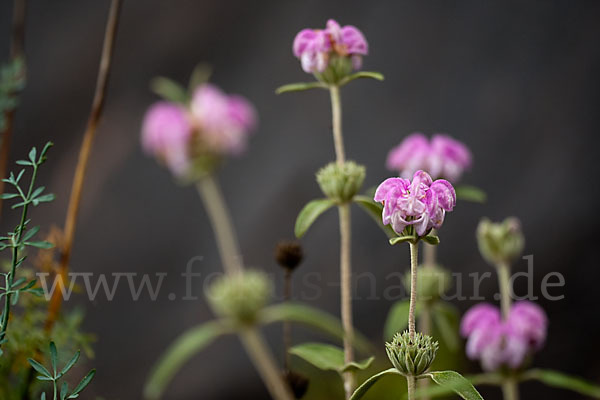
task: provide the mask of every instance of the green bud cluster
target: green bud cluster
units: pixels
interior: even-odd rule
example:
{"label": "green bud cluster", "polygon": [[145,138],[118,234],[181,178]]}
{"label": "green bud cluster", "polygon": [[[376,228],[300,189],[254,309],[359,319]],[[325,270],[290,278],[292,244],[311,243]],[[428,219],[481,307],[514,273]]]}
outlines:
{"label": "green bud cluster", "polygon": [[348,161],[341,165],[334,162],[328,164],[317,172],[316,177],[318,183],[323,193],[329,198],[340,204],[350,202],[354,196],[358,193],[364,181],[366,173],[365,167],[352,161]]}
{"label": "green bud cluster", "polygon": [[353,71],[353,67],[351,57],[338,55],[336,54],[331,54],[329,60],[327,68],[321,73],[316,72],[314,75],[320,81],[330,85],[335,85],[339,84],[342,80],[350,75]]}
{"label": "green bud cluster", "polygon": [[484,259],[491,264],[496,265],[500,263],[510,264],[522,253],[524,246],[524,237],[520,227],[520,223],[518,219],[514,217],[510,217],[499,223],[495,223],[486,218],[482,219],[477,229],[477,239],[480,252]]}
{"label": "green bud cluster", "polygon": [[231,318],[240,324],[247,325],[254,323],[259,312],[268,302],[272,294],[272,284],[267,275],[261,272],[249,270],[229,276],[223,276],[213,283],[207,292],[207,298],[214,311],[218,314],[222,316]]}
{"label": "green bud cluster", "polygon": [[[451,283],[451,274],[445,269],[437,265],[428,267],[419,266],[417,273],[417,291],[419,300],[432,301],[439,299],[450,287]],[[410,272],[407,272],[404,279],[404,283],[407,291],[410,292]]]}
{"label": "green bud cluster", "polygon": [[386,344],[386,350],[388,357],[395,368],[401,373],[406,376],[418,376],[424,373],[429,367],[435,358],[439,345],[431,336],[416,333],[413,339],[407,331],[405,332],[396,334],[391,342]]}

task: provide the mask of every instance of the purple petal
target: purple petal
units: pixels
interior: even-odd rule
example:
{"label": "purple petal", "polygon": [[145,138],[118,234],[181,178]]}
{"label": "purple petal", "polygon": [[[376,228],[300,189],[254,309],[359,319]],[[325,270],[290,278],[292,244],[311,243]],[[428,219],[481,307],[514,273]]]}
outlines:
{"label": "purple petal", "polygon": [[469,309],[462,318],[460,330],[463,337],[470,335],[478,326],[488,324],[496,326],[501,320],[500,311],[497,307],[487,303],[480,303]]}
{"label": "purple petal", "polygon": [[347,53],[349,54],[353,54],[368,55],[368,44],[362,32],[358,28],[348,25],[341,28],[341,40],[337,41],[345,45]]}
{"label": "purple petal", "polygon": [[439,179],[431,184],[430,189],[432,191],[436,194],[439,203],[442,208],[447,211],[452,211],[456,204],[456,194],[454,189],[452,185],[448,180]]}

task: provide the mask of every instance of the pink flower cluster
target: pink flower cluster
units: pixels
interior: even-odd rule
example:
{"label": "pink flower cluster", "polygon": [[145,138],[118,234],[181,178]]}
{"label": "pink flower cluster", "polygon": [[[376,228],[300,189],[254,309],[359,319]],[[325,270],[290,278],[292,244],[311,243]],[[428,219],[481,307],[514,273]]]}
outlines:
{"label": "pink flower cluster", "polygon": [[456,203],[456,194],[451,182],[441,179],[435,181],[425,172],[420,170],[415,172],[412,181],[404,178],[389,178],[380,184],[375,193],[374,200],[384,204],[382,216],[384,226],[390,224],[396,233],[400,234],[408,226],[414,226],[418,236],[424,236],[433,228],[439,229],[443,223],[446,211],[452,211]]}
{"label": "pink flower cluster", "polygon": [[322,30],[318,29],[304,29],[296,35],[293,45],[293,51],[295,56],[300,59],[303,70],[308,73],[323,72],[328,66],[332,55],[337,55],[343,57],[351,57],[353,69],[360,69],[362,65],[362,56],[368,54],[368,44],[363,34],[358,28],[349,25],[341,27],[335,20],[331,19],[327,21],[326,29]]}
{"label": "pink flower cluster", "polygon": [[425,170],[435,178],[444,178],[454,183],[459,180],[464,170],[470,167],[472,158],[469,149],[462,143],[447,135],[441,134],[434,134],[430,142],[426,136],[420,133],[413,133],[405,138],[399,145],[395,147],[389,152],[387,160],[387,168],[394,171],[398,171],[401,177],[408,178],[417,170]]}
{"label": "pink flower cluster", "polygon": [[538,350],[543,346],[546,337],[548,320],[543,309],[534,303],[526,301],[520,301],[513,305],[506,320],[502,320],[499,309],[492,305],[484,303],[472,307],[464,316],[461,323],[461,334],[467,338],[466,352],[469,359],[479,359],[485,371],[494,371],[503,366],[515,369],[522,365],[527,356]]}
{"label": "pink flower cluster", "polygon": [[166,101],[160,101],[151,106],[145,115],[142,130],[142,146],[147,153],[155,156],[165,163],[175,176],[183,176],[188,173],[195,157],[206,155],[219,156],[241,153],[245,148],[248,134],[256,126],[256,116],[253,106],[245,99],[236,95],[227,95],[214,85],[204,84],[195,89],[189,106]]}

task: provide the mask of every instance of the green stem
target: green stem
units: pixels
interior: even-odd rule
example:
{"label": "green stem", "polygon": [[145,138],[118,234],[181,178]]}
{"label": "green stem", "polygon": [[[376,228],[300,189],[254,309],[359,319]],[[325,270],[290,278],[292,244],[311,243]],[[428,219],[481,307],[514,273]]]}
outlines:
{"label": "green stem", "polygon": [[[207,175],[198,182],[197,188],[206,209],[214,231],[217,244],[225,272],[229,275],[243,272],[243,264],[235,231],[221,191],[217,182],[212,175]],[[293,397],[279,370],[270,350],[258,330],[252,327],[242,329],[238,333],[241,341],[246,351],[259,373],[272,397],[277,400],[293,400]]]}
{"label": "green stem", "polygon": [[415,392],[416,394],[416,377],[412,376],[406,376],[407,382],[408,396],[408,400],[412,400],[416,399]]}
{"label": "green stem", "polygon": [[227,209],[225,201],[217,181],[213,175],[206,175],[197,183],[197,189],[206,209],[215,235],[218,248],[224,269],[228,274],[237,273],[242,271],[242,262],[237,237]]}
{"label": "green stem", "polygon": [[56,380],[53,380],[53,400],[57,400],[57,384]]}
{"label": "green stem", "polygon": [[[354,334],[353,323],[351,289],[351,212],[349,203],[339,204],[340,240],[340,271],[341,293],[341,311],[342,323],[344,331],[344,358],[346,364],[354,361],[353,338]],[[346,398],[350,398],[356,386],[355,374],[351,371],[344,373],[344,386]]]}
{"label": "green stem", "polygon": [[334,143],[337,163],[340,165],[345,162],[345,154],[342,130],[342,110],[341,105],[340,90],[339,86],[333,85],[328,88],[330,88],[330,92],[332,111],[332,124]]}
{"label": "green stem", "polygon": [[245,328],[239,332],[239,336],[249,356],[255,365],[267,388],[272,397],[277,400],[293,400],[293,396],[290,391],[289,387],[285,384],[273,358],[264,340],[255,328]]}
{"label": "green stem", "polygon": [[11,305],[12,293],[11,293],[17,266],[19,259],[19,248],[21,244],[21,239],[25,228],[29,204],[37,175],[38,170],[38,166],[35,162],[33,165],[33,171],[27,195],[23,199],[24,203],[21,216],[21,219],[16,231],[16,236],[12,238],[12,259],[10,271],[5,280],[5,289],[7,293],[5,297],[4,310],[2,315],[2,319],[0,327],[0,347],[2,346],[2,342],[5,338],[8,326]]}
{"label": "green stem", "polygon": [[497,270],[499,281],[500,290],[501,298],[501,307],[503,318],[507,319],[509,315],[511,306],[511,296],[512,292],[510,282],[510,266],[506,263],[499,263],[497,266]]}
{"label": "green stem", "polygon": [[415,337],[416,330],[415,323],[415,315],[417,296],[417,278],[418,256],[418,242],[410,242],[411,274],[411,288],[410,297],[409,316],[408,320],[409,334],[411,338]]}
{"label": "green stem", "polygon": [[519,400],[518,385],[516,380],[515,379],[511,377],[512,378],[506,378],[502,384],[502,388],[503,396],[504,400]]}

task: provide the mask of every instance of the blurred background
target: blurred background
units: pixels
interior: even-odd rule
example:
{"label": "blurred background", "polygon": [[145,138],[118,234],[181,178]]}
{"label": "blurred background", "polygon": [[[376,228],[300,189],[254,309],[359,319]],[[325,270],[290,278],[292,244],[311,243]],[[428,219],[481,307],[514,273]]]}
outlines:
{"label": "blurred background", "polygon": [[[280,285],[281,274],[273,259],[273,248],[280,239],[292,239],[295,216],[306,202],[321,195],[313,172],[334,158],[328,94],[318,91],[276,96],[273,89],[282,84],[310,79],[290,52],[294,35],[304,27],[323,27],[328,17],[361,28],[371,46],[363,68],[383,72],[386,82],[358,81],[342,89],[346,154],[368,168],[366,188],[393,174],[384,168],[386,152],[410,132],[447,132],[467,144],[474,153],[474,166],[462,181],[483,188],[489,196],[486,205],[463,203],[449,216],[440,234],[439,259],[448,270],[466,273],[492,271],[478,254],[473,230],[483,215],[498,220],[513,214],[521,219],[527,240],[525,254],[534,254],[534,291],[539,297],[543,275],[556,270],[565,276],[566,286],[553,290],[565,296],[561,301],[538,300],[551,318],[547,346],[535,357],[536,366],[563,370],[600,383],[598,296],[594,289],[600,276],[594,239],[599,218],[596,214],[599,185],[588,182],[597,171],[600,76],[600,2],[592,1],[319,1],[146,0],[124,2],[105,111],[96,140],[84,193],[72,261],[72,272],[168,272],[158,299],[133,301],[126,286],[118,290],[113,301],[75,296],[65,306],[85,308],[85,331],[97,334],[96,358],[85,363],[99,371],[84,398],[137,399],[151,367],[165,347],[185,329],[212,318],[199,284],[193,289],[198,301],[168,300],[167,293],[185,294],[185,282],[180,276],[190,258],[204,257],[194,268],[204,276],[221,270],[209,222],[193,187],[178,187],[168,172],[142,153],[139,142],[141,117],[156,98],[149,90],[149,80],[160,74],[185,83],[199,60],[214,66],[213,81],[228,91],[243,94],[257,106],[261,126],[251,140],[248,153],[225,164],[219,175],[239,235],[246,264],[271,272]],[[44,227],[62,226],[77,155],[93,95],[109,0],[51,1],[29,1],[26,34],[28,81],[17,116],[10,163],[49,140],[56,142],[39,181],[57,195],[55,203],[35,209],[32,217]],[[266,391],[236,338],[227,336],[191,360],[170,385],[167,399],[268,399]],[[369,272],[378,277],[375,297],[368,279],[357,282],[354,312],[356,325],[383,351],[382,327],[392,302],[382,299],[388,273],[407,270],[408,248],[389,246],[383,234],[360,209],[353,211],[353,267],[356,274]],[[307,259],[296,276],[295,292],[311,294],[307,302],[337,315],[339,304],[337,215],[331,211],[316,223],[303,240]],[[296,367],[315,379],[308,398],[329,399],[340,393],[341,385],[332,374],[330,392],[321,390],[323,376],[299,360]],[[13,1],[0,1],[0,56],[7,58]],[[522,387],[523,398],[564,399],[567,393],[530,382]],[[281,356],[280,326],[265,330],[273,349]],[[498,284],[495,278],[484,281],[480,293],[492,302]],[[2,230],[12,229],[17,217],[5,207]],[[295,340],[320,339],[307,330],[296,329]],[[526,293],[527,281],[517,279],[516,294]],[[499,389],[484,390],[487,399],[500,399]],[[465,372],[479,372],[478,364],[466,363]],[[476,302],[455,302],[462,312]],[[307,286],[302,274],[319,273]],[[521,259],[514,271],[526,271],[526,261]],[[380,353],[378,366],[387,368],[385,357]],[[569,399],[584,398],[568,392]]]}

